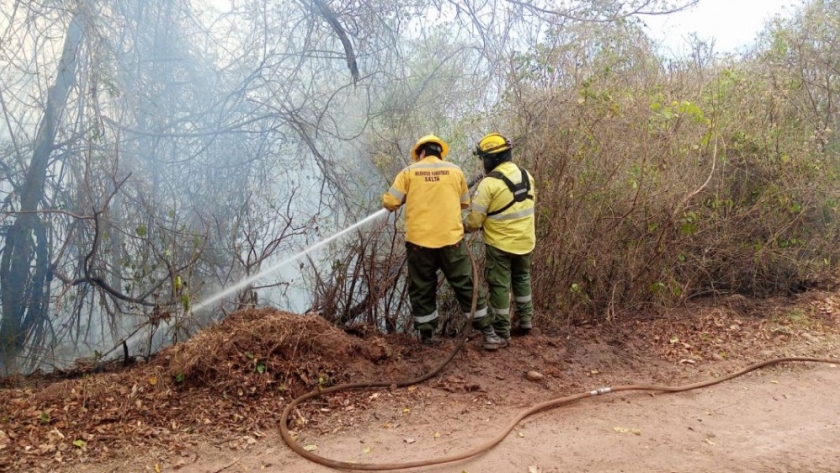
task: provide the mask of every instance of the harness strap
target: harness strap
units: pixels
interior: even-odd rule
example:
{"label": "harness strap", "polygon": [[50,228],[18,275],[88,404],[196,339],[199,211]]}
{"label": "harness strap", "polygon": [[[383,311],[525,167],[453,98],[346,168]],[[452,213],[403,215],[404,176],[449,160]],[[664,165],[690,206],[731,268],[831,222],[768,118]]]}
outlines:
{"label": "harness strap", "polygon": [[501,208],[487,213],[488,217],[502,213],[518,202],[521,202],[527,199],[533,200],[534,198],[530,192],[531,188],[530,184],[530,180],[527,173],[524,169],[520,168],[521,174],[521,181],[519,184],[515,184],[501,172],[495,171],[491,172],[487,176],[502,180],[513,195],[513,200]]}

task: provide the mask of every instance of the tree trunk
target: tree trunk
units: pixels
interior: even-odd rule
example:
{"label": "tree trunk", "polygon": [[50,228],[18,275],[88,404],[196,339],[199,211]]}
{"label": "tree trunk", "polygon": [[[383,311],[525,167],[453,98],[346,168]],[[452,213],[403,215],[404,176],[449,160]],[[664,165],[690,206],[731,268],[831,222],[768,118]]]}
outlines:
{"label": "tree trunk", "polygon": [[0,323],[0,366],[10,373],[17,369],[16,359],[23,349],[27,339],[42,328],[47,316],[49,293],[49,259],[51,251],[48,247],[43,222],[36,212],[44,197],[45,183],[50,154],[53,150],[58,126],[71,90],[76,82],[77,53],[83,39],[82,14],[75,12],[68,27],[55,81],[49,91],[46,106],[35,137],[32,159],[21,190],[21,203],[20,212],[8,232],[0,261],[0,298],[2,302],[2,319]]}

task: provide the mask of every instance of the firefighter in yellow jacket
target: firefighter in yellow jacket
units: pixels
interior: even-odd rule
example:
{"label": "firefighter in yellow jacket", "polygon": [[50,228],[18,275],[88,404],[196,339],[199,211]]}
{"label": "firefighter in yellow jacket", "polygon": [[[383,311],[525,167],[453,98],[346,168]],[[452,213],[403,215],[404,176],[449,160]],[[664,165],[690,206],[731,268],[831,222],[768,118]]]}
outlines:
{"label": "firefighter in yellow jacket", "polygon": [[[414,162],[399,173],[390,189],[383,195],[383,206],[392,212],[404,205],[409,294],[414,320],[414,327],[420,332],[422,341],[427,344],[431,343],[432,336],[438,324],[438,315],[436,302],[437,270],[441,270],[454,291],[461,309],[468,314],[471,308],[474,284],[471,265],[465,244],[461,212],[469,206],[470,197],[464,173],[457,165],[444,161],[448,151],[448,144],[432,134],[419,139],[411,149],[411,156]],[[484,348],[490,350],[498,349],[504,342],[495,333],[483,298],[480,294],[472,325],[484,333]]]}
{"label": "firefighter in yellow jacket", "polygon": [[474,153],[482,159],[486,176],[480,183],[475,197],[464,223],[467,233],[482,229],[486,252],[485,276],[489,289],[488,301],[490,316],[494,318],[493,326],[497,335],[505,340],[509,340],[511,328],[510,311],[510,293],[512,288],[521,331],[526,334],[532,329],[533,306],[530,278],[531,254],[535,246],[535,219],[534,210],[535,200],[534,179],[529,173],[512,162],[512,143],[499,133],[490,133],[481,139]]}

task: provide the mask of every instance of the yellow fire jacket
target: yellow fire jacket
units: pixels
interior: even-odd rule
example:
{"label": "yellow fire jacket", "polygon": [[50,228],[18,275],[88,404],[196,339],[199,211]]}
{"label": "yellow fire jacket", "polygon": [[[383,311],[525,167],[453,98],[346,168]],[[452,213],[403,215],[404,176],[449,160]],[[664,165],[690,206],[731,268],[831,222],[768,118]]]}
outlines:
{"label": "yellow fire jacket", "polygon": [[383,206],[392,212],[405,203],[405,224],[407,241],[426,248],[440,248],[458,243],[465,236],[461,218],[461,210],[468,208],[470,201],[469,190],[462,170],[455,164],[446,162],[434,156],[429,156],[403,169],[397,176],[392,186],[383,196]]}
{"label": "yellow fire jacket", "polygon": [[[534,207],[536,196],[533,177],[528,173],[531,189],[530,193],[534,198],[515,203],[503,212],[488,216],[488,214],[502,208],[514,200],[513,194],[501,178],[485,177],[480,183],[472,205],[465,221],[466,231],[473,232],[483,227],[483,239],[486,244],[510,253],[521,255],[529,253],[534,249],[536,241]],[[493,170],[505,175],[513,184],[519,184],[522,179],[520,168],[511,162],[504,162]]]}

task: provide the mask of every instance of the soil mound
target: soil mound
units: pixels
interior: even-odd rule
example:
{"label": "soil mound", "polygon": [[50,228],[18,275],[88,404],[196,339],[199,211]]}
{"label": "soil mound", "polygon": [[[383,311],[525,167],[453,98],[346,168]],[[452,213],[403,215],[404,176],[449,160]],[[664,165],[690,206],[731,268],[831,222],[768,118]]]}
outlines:
{"label": "soil mound", "polygon": [[294,391],[297,395],[301,389],[332,384],[347,366],[359,360],[377,361],[386,355],[386,345],[380,340],[368,343],[347,335],[317,315],[296,315],[269,309],[253,309],[235,313],[220,323],[201,332],[184,344],[177,345],[161,352],[169,361],[167,373],[175,380],[182,380],[192,385],[206,385],[222,391],[234,387],[249,386],[251,394],[275,387],[281,391]]}

